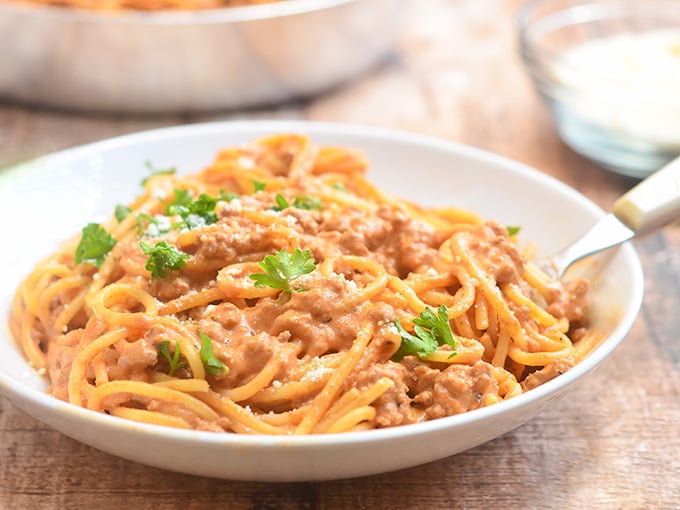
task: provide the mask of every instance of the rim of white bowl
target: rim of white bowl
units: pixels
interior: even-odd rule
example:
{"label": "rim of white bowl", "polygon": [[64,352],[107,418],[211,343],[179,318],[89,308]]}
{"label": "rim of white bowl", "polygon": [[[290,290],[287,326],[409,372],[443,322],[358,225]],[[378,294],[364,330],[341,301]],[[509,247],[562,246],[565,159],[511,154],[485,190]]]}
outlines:
{"label": "rim of white bowl", "polygon": [[[79,407],[57,399],[41,391],[24,385],[0,371],[0,393],[26,400],[55,411],[61,408],[85,422],[89,421],[104,427],[130,429],[142,434],[160,435],[180,442],[193,442],[197,440],[216,445],[238,445],[263,448],[297,448],[302,449],[390,441],[401,437],[425,435],[433,432],[482,421],[492,416],[505,414],[564,389],[598,366],[621,342],[637,317],[644,293],[644,282],[641,264],[633,246],[627,243],[619,248],[630,263],[633,297],[622,312],[622,319],[605,340],[573,368],[540,386],[511,399],[460,414],[420,423],[366,431],[322,435],[250,435],[177,429],[156,425],[134,422]],[[39,157],[35,159],[47,164],[53,158],[76,158],[126,145],[131,142],[142,143],[146,141],[182,137],[185,133],[239,131],[281,132],[285,130],[298,131],[312,135],[316,133],[346,135],[419,145],[506,167],[506,169],[556,188],[580,202],[584,208],[601,215],[603,211],[585,196],[558,180],[524,164],[482,149],[428,136],[390,129],[339,123],[292,120],[246,120],[210,122],[153,129],[106,139]]]}

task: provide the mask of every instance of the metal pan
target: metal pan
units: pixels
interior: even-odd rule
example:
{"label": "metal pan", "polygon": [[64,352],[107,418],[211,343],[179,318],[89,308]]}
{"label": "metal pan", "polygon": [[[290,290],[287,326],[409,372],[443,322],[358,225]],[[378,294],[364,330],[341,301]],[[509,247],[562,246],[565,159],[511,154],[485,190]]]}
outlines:
{"label": "metal pan", "polygon": [[324,91],[365,71],[387,56],[393,48],[398,29],[401,0],[292,0],[285,2],[199,11],[173,12],[135,12],[103,13],[40,5],[0,3],[0,98],[73,110],[109,112],[144,113],[192,112],[240,108],[279,102]]}

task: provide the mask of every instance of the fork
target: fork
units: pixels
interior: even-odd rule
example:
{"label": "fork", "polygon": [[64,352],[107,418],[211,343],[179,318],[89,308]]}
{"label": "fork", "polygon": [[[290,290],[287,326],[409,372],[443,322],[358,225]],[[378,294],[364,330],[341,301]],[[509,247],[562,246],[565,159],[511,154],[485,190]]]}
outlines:
{"label": "fork", "polygon": [[583,235],[569,245],[548,257],[534,261],[534,265],[555,278],[560,279],[570,266],[583,258],[618,245],[635,237],[659,229],[672,221],[680,218],[680,157],[678,157],[640,182],[616,201],[610,213],[605,216]]}

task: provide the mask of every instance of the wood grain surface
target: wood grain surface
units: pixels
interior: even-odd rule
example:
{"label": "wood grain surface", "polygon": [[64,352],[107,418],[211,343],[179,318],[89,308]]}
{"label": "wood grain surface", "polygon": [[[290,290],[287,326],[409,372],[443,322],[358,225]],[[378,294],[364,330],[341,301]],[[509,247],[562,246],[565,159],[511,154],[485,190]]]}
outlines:
{"label": "wood grain surface", "polygon": [[[182,475],[122,460],[78,443],[38,422],[0,398],[0,509],[191,509],[214,508],[247,509],[395,509],[399,508],[524,509],[680,509],[680,228],[677,224],[635,242],[644,267],[646,292],[642,311],[623,344],[573,392],[518,429],[484,445],[439,462],[380,476],[320,483],[278,484],[233,482]],[[606,209],[634,182],[601,169],[571,151],[559,140],[547,112],[530,85],[517,54],[514,20],[518,0],[409,0],[395,57],[357,79],[321,96],[268,109],[217,113],[208,116],[128,117],[86,115],[37,109],[27,106],[0,104],[0,167],[44,153],[116,135],[161,126],[210,120],[254,118],[299,118],[383,126],[432,135],[489,149],[526,163],[569,184]],[[4,213],[1,221],[12,221]]]}

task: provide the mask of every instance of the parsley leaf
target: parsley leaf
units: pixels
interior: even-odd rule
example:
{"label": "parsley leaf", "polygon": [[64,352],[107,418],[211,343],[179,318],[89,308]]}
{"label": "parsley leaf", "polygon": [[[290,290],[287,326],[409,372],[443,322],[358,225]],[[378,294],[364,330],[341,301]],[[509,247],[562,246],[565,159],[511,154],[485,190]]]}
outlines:
{"label": "parsley leaf", "polygon": [[321,210],[322,208],[321,200],[319,198],[306,196],[301,196],[295,198],[293,206],[300,209],[309,210]]}
{"label": "parsley leaf", "polygon": [[283,210],[288,208],[290,205],[286,198],[282,195],[281,194],[277,194],[275,198],[277,205],[271,208],[271,210],[279,212]]}
{"label": "parsley leaf", "polygon": [[436,350],[437,346],[436,340],[428,332],[415,330],[416,336],[404,330],[398,318],[394,322],[394,323],[402,339],[400,347],[393,357],[394,361],[398,361],[407,355],[416,354],[422,358],[432,353]]}
{"label": "parsley leaf", "polygon": [[157,344],[157,349],[159,353],[165,357],[169,364],[170,368],[168,374],[170,376],[174,376],[175,372],[180,368],[188,366],[188,362],[186,360],[180,361],[181,353],[179,344],[176,343],[174,349],[174,354],[170,355],[170,350],[169,348],[170,342],[166,340]]}
{"label": "parsley leaf", "polygon": [[[293,207],[305,210],[321,210],[321,202],[318,198],[305,196],[295,197],[293,204]],[[271,210],[279,212],[290,207],[290,204],[286,198],[281,194],[277,194],[275,198],[277,205],[271,208]]]}
{"label": "parsley leaf", "polygon": [[422,358],[427,356],[435,351],[439,345],[449,345],[453,351],[451,356],[456,355],[456,343],[451,329],[446,307],[442,305],[438,309],[436,315],[429,307],[421,312],[419,317],[413,319],[414,327],[414,335],[404,330],[398,318],[395,321],[395,325],[402,339],[401,345],[393,357],[394,361],[398,361],[407,355],[417,355]]}
{"label": "parsley leaf", "polygon": [[205,369],[208,374],[216,376],[228,373],[228,367],[214,355],[213,347],[211,338],[207,336],[204,332],[199,330],[201,341],[200,356]]}
{"label": "parsley leaf", "polygon": [[254,192],[262,191],[266,188],[266,183],[264,182],[259,181],[255,179],[252,179],[253,186],[254,188]]}
{"label": "parsley leaf", "polygon": [[114,213],[116,218],[119,223],[123,221],[132,211],[130,207],[126,206],[127,205],[118,204],[115,208],[115,213]]}
{"label": "parsley leaf", "polygon": [[143,253],[149,255],[146,263],[145,268],[151,272],[151,278],[164,277],[169,270],[178,270],[186,265],[186,261],[190,255],[182,252],[175,247],[169,244],[165,241],[159,241],[156,245],[152,246],[142,241],[140,243]]}
{"label": "parsley leaf", "polygon": [[112,250],[117,241],[102,227],[96,223],[90,223],[82,229],[82,234],[81,239],[75,251],[74,258],[74,264],[89,263],[99,267],[102,265],[107,254]]}
{"label": "parsley leaf", "polygon": [[443,305],[438,308],[436,316],[431,309],[427,308],[420,313],[420,317],[413,319],[413,323],[421,327],[429,329],[440,345],[448,345],[455,350],[456,345],[450,325],[447,308]]}
{"label": "parsley leaf", "polygon": [[174,188],[174,197],[173,201],[170,205],[166,206],[166,213],[171,212],[170,209],[174,207],[183,206],[188,206],[192,201],[192,195],[190,189],[184,189]]}
{"label": "parsley leaf", "polygon": [[222,190],[220,190],[220,194],[219,195],[218,200],[229,202],[240,197],[238,194],[234,192]]}
{"label": "parsley leaf", "polygon": [[143,234],[147,236],[154,237],[164,234],[170,231],[170,224],[164,216],[160,216],[161,219],[156,218],[146,213],[139,213],[136,218],[137,228],[137,235],[139,236]]}
{"label": "parsley leaf", "polygon": [[339,191],[346,193],[350,193],[350,192],[343,184],[339,183],[336,183],[332,185],[333,188]]}
{"label": "parsley leaf", "polygon": [[200,194],[196,200],[192,200],[189,190],[183,190],[175,189],[175,199],[171,204],[166,207],[166,213],[171,215],[178,214],[182,219],[182,221],[173,225],[174,227],[191,229],[215,223],[218,220],[214,210],[218,200],[204,193]]}
{"label": "parsley leaf", "polygon": [[302,275],[311,273],[317,268],[309,250],[302,251],[297,247],[292,255],[284,249],[282,249],[273,255],[267,255],[258,265],[265,273],[256,273],[250,275],[250,279],[254,280],[257,287],[263,287],[268,286],[276,289],[280,289],[289,294],[293,292],[289,283]]}
{"label": "parsley leaf", "polygon": [[509,236],[511,237],[517,234],[518,234],[521,229],[521,227],[517,226],[507,226],[506,228]]}
{"label": "parsley leaf", "polygon": [[143,187],[148,181],[152,177],[158,175],[174,175],[176,172],[176,168],[173,167],[164,169],[159,169],[154,166],[149,160],[145,161],[145,165],[150,172],[152,174],[146,178],[141,181]]}

